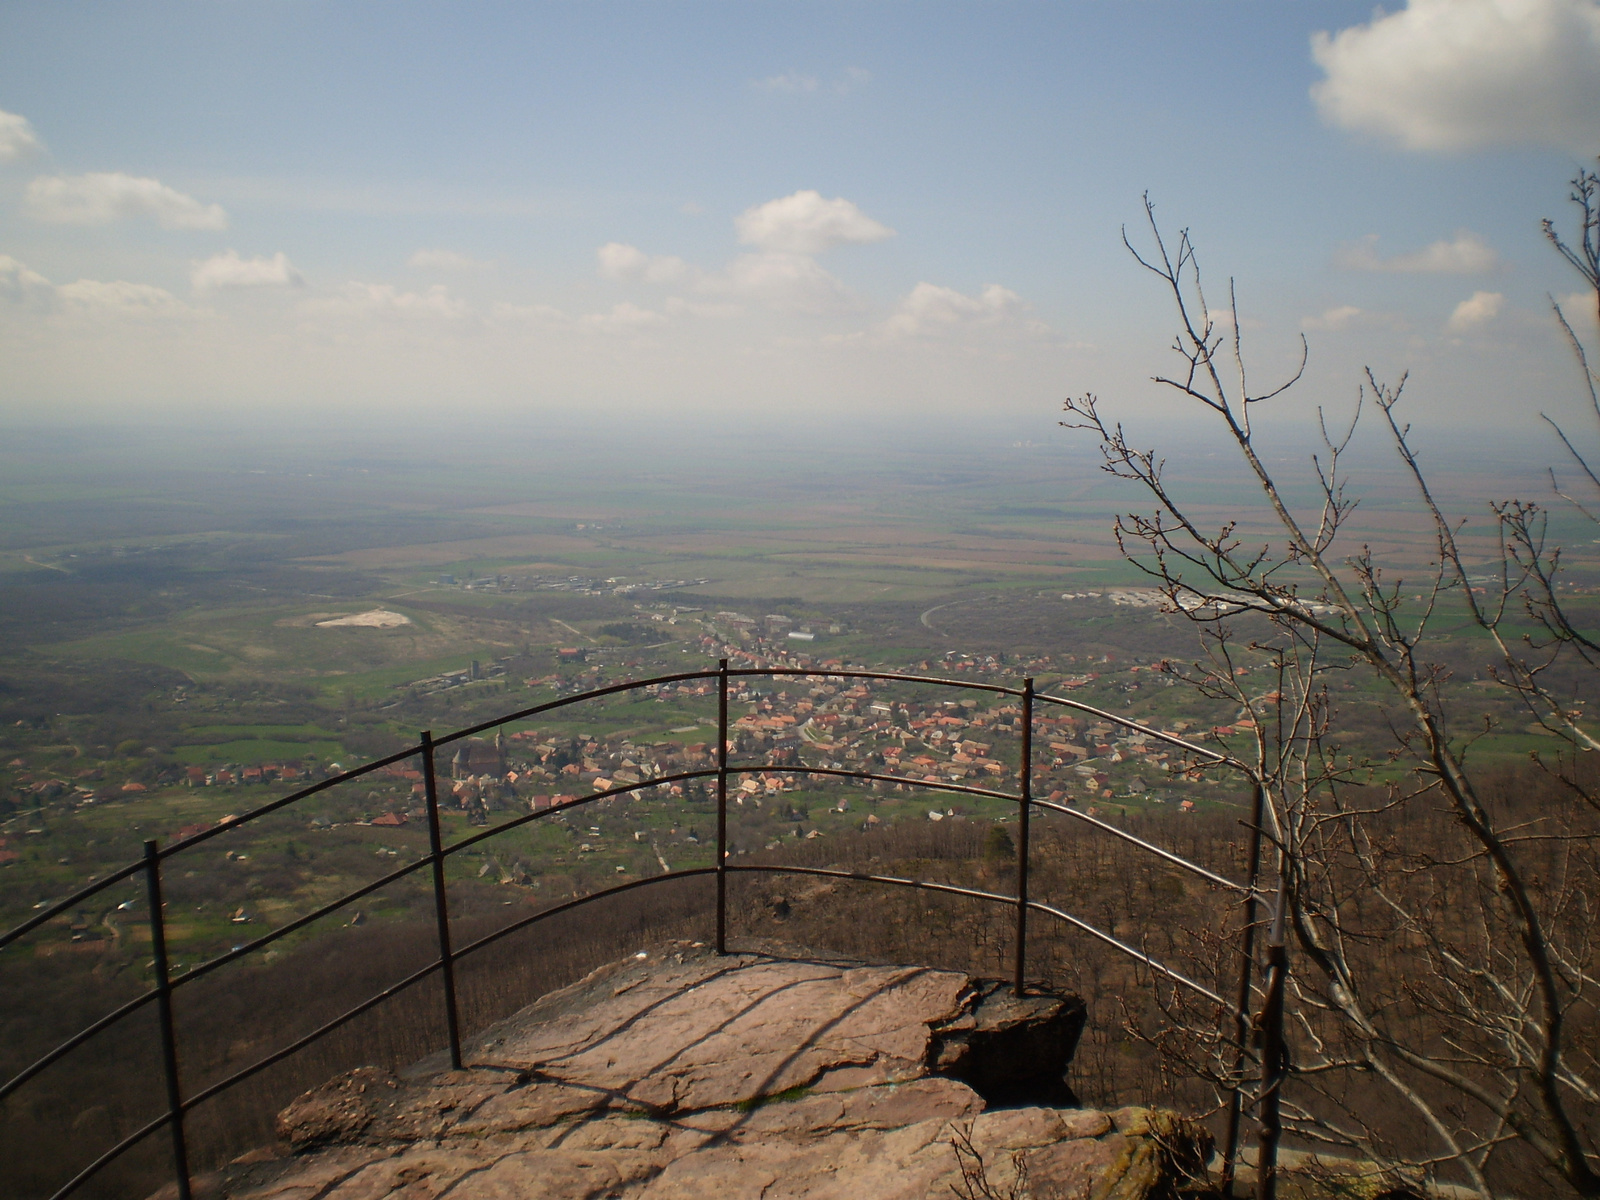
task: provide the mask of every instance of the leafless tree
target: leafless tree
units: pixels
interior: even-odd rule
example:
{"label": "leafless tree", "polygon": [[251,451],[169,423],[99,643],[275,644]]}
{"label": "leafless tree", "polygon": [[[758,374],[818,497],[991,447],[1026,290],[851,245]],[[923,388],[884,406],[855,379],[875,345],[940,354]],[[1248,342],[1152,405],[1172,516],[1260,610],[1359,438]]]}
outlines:
{"label": "leafless tree", "polygon": [[955,1157],[960,1177],[958,1183],[949,1185],[952,1193],[959,1200],[1030,1200],[1031,1194],[1028,1184],[1028,1168],[1023,1151],[1014,1151],[1010,1158],[1012,1181],[1003,1191],[989,1179],[988,1168],[982,1155],[971,1139],[972,1124],[969,1120],[964,1126],[951,1124],[949,1144]]}
{"label": "leafless tree", "polygon": [[[1600,679],[1600,639],[1575,611],[1544,501],[1507,499],[1488,506],[1498,548],[1486,570],[1462,544],[1462,526],[1436,497],[1401,411],[1405,377],[1390,386],[1368,371],[1352,418],[1334,429],[1320,412],[1323,448],[1313,456],[1317,501],[1300,507],[1265,462],[1256,431],[1257,407],[1283,397],[1302,376],[1306,355],[1284,383],[1253,391],[1232,281],[1223,317],[1208,302],[1190,235],[1163,236],[1147,196],[1148,251],[1123,238],[1137,262],[1157,277],[1176,308],[1178,372],[1157,377],[1218,426],[1237,453],[1242,476],[1270,510],[1270,534],[1247,537],[1235,521],[1209,528],[1157,450],[1139,447],[1092,395],[1066,402],[1067,424],[1099,437],[1105,471],[1142,489],[1150,507],[1117,519],[1118,545],[1202,631],[1205,654],[1179,673],[1205,694],[1234,703],[1252,736],[1227,743],[1231,765],[1248,771],[1264,789],[1262,835],[1277,854],[1282,886],[1259,900],[1264,920],[1276,915],[1294,961],[1284,1002],[1289,1044],[1258,1092],[1276,1091],[1285,1131],[1305,1143],[1353,1155],[1411,1184],[1448,1176],[1486,1198],[1555,1188],[1600,1197],[1594,883],[1600,876],[1600,795],[1593,763],[1600,746],[1572,691]],[[1388,571],[1368,545],[1346,547],[1356,497],[1345,490],[1346,453],[1362,411],[1374,411],[1411,482],[1433,549],[1423,582]],[[1486,659],[1490,677],[1548,736],[1535,760],[1540,803],[1499,786],[1473,750],[1483,732],[1441,656],[1442,626],[1466,621]],[[1262,1072],[1263,1048],[1215,1034],[1216,1018],[1174,995],[1156,1037],[1174,1060],[1228,1088]],[[1344,671],[1379,684],[1394,737],[1387,755],[1344,753],[1327,681]],[[1573,183],[1581,234],[1570,245],[1549,220],[1544,233],[1600,300],[1600,178],[1584,170]],[[1550,419],[1582,486],[1565,489],[1552,471],[1556,501],[1594,522],[1600,514],[1600,477],[1569,432]],[[1600,382],[1581,339],[1552,299],[1600,426]]]}

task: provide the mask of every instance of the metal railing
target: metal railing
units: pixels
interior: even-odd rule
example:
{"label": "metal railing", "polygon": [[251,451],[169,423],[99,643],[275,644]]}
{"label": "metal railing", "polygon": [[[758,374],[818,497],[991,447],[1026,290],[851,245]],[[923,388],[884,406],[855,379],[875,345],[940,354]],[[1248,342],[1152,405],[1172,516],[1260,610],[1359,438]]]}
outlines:
{"label": "metal railing", "polygon": [[[0,1103],[91,1038],[153,1003],[157,1009],[166,1110],[113,1145],[52,1194],[51,1200],[63,1200],[114,1161],[164,1128],[169,1132],[178,1200],[191,1200],[191,1176],[185,1117],[197,1107],[282,1061],[436,973],[441,977],[451,1067],[463,1067],[455,964],[517,931],[605,898],[674,880],[715,877],[715,952],[727,954],[727,878],[736,873],[768,873],[845,879],[965,897],[1014,908],[1013,990],[1024,995],[1029,913],[1048,915],[1129,957],[1159,976],[1214,1003],[1232,1027],[1236,1055],[1221,1154],[1223,1193],[1231,1196],[1246,1095],[1241,1085],[1254,1031],[1260,1045],[1258,1197],[1274,1195],[1279,1095],[1286,1072],[1283,1050],[1283,994],[1288,970],[1281,919],[1268,919],[1266,982],[1255,981],[1256,931],[1263,905],[1275,918],[1282,906],[1260,890],[1264,789],[1254,779],[1245,883],[1229,879],[1076,808],[1032,796],[1034,712],[1039,704],[1063,707],[1146,735],[1211,764],[1250,773],[1246,766],[1216,751],[1073,699],[1037,693],[1030,677],[1020,687],[888,672],[807,668],[730,668],[724,658],[715,670],[688,671],[617,683],[518,710],[438,737],[425,730],[414,745],[317,783],[165,846],[146,840],[143,856],[44,908],[0,936],[0,951],[104,891],[143,873],[148,901],[154,986],[76,1033],[0,1086]],[[729,863],[727,818],[729,777],[773,770],[771,763],[730,763],[729,683],[738,677],[840,679],[938,686],[1012,697],[1020,701],[1018,789],[1016,793],[924,777],[805,764],[792,768],[810,775],[888,784],[1006,801],[1017,804],[1016,895],[1006,895],[931,881],[820,867]],[[429,849],[427,855],[196,966],[172,974],[163,904],[163,864],[228,831],[413,757],[421,757]],[[430,871],[438,957],[335,1018],[226,1077],[185,1096],[180,1068],[180,1040],[171,1002],[176,990],[271,945],[353,902],[426,868]],[[518,721],[607,696],[663,685],[709,680],[717,681],[717,746],[715,766],[652,777],[526,813],[445,845],[435,764],[436,750]],[[714,866],[665,871],[551,905],[456,948],[452,944],[446,859],[506,832],[592,802],[695,780],[715,780],[717,829]],[[1035,808],[1065,815],[1242,897],[1246,910],[1240,933],[1238,985],[1231,1000],[1082,918],[1029,897],[1030,818]],[[1261,996],[1259,1015],[1251,1017],[1250,1004]]]}

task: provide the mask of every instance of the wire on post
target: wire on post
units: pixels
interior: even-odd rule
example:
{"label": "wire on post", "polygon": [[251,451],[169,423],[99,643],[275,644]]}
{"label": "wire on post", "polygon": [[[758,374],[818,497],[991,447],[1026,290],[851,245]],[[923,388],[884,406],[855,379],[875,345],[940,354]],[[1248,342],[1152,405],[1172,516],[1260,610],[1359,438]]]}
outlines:
{"label": "wire on post", "polygon": [[1031,803],[1032,743],[1034,679],[1025,678],[1021,700],[1021,722],[1019,786],[1019,834],[1017,848],[1017,897],[1014,993],[1019,998],[1024,995],[1025,985]]}
{"label": "wire on post", "polygon": [[158,1016],[168,1113],[178,1200],[190,1200],[191,1188],[172,1006],[169,964],[166,945],[159,851],[156,840],[145,840],[144,856]]}
{"label": "wire on post", "polygon": [[718,955],[726,954],[727,827],[728,731],[728,659],[719,659],[718,678],[718,746],[716,871],[716,951]]}
{"label": "wire on post", "polygon": [[1248,857],[1247,895],[1240,951],[1240,971],[1233,1022],[1236,1045],[1233,1074],[1233,1085],[1230,1093],[1219,1175],[1219,1193],[1232,1198],[1243,1104],[1242,1083],[1249,1031],[1247,1017],[1253,976],[1256,930],[1259,909],[1257,887],[1258,883],[1265,796],[1263,785],[1257,780],[1253,790]]}
{"label": "wire on post", "polygon": [[445,869],[438,799],[433,740],[430,731],[423,731],[420,736],[430,842],[430,851],[441,973],[445,1002],[449,1045],[452,1068],[459,1071],[463,1066],[450,934]]}

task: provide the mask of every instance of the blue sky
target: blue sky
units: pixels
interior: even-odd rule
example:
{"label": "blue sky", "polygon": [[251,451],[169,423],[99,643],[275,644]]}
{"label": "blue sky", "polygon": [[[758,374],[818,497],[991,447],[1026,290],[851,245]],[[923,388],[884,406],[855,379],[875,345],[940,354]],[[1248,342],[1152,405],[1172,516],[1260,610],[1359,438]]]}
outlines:
{"label": "blue sky", "polygon": [[1234,275],[1262,373],[1288,362],[1303,332],[1313,344],[1304,402],[1348,400],[1365,363],[1390,376],[1410,367],[1422,415],[1492,426],[1536,406],[1574,411],[1580,397],[1544,305],[1580,285],[1539,239],[1539,217],[1565,218],[1565,181],[1600,149],[1600,8],[1590,0],[1417,0],[1388,14],[1346,3],[1152,3],[6,4],[0,14],[0,251],[0,413],[14,419],[93,420],[144,413],[466,412],[731,414],[987,413],[1048,421],[1061,396],[1091,389],[1149,414],[1166,412],[1146,377],[1162,366],[1172,315],[1118,242],[1148,188],[1170,228],[1191,227],[1215,285]]}

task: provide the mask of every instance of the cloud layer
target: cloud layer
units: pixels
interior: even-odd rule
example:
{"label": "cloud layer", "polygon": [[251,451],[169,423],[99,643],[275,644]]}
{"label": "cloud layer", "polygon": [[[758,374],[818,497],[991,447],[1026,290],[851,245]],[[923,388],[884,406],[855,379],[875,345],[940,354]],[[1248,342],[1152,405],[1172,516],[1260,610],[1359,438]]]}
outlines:
{"label": "cloud layer", "polygon": [[492,270],[494,266],[493,262],[475,259],[453,251],[442,249],[419,249],[411,255],[407,262],[408,266],[419,269],[467,273],[479,273]]}
{"label": "cloud layer", "polygon": [[20,115],[0,110],[0,163],[10,162],[41,149],[41,145],[28,120]]}
{"label": "cloud layer", "polygon": [[192,308],[163,288],[125,281],[103,281],[82,279],[73,283],[61,285],[54,290],[64,312],[84,316],[106,316],[136,320],[165,320],[195,317],[201,311]]}
{"label": "cloud layer", "polygon": [[76,176],[48,176],[34,179],[25,190],[25,205],[35,219],[59,224],[106,225],[125,218],[149,217],[166,229],[201,230],[221,230],[227,227],[227,215],[220,205],[203,203],[152,178],[133,177],[122,173],[93,173]]}
{"label": "cloud layer", "polygon": [[769,251],[801,255],[814,255],[843,244],[870,244],[895,236],[894,230],[867,216],[853,203],[842,198],[826,200],[816,190],[804,190],[748,209],[736,219],[736,230],[741,243]]}
{"label": "cloud layer", "polygon": [[1499,315],[1504,305],[1504,295],[1496,292],[1476,291],[1472,296],[1457,305],[1447,323],[1447,330],[1457,334],[1467,333],[1489,323]]}
{"label": "cloud layer", "polygon": [[1025,306],[1018,294],[997,284],[986,285],[977,296],[968,296],[954,289],[919,281],[886,324],[887,332],[905,336],[937,336],[971,325],[993,326],[1019,316]]}
{"label": "cloud layer", "polygon": [[1403,10],[1374,16],[1370,23],[1312,37],[1312,55],[1327,76],[1310,90],[1322,117],[1334,126],[1372,135],[1415,151],[1460,151],[1492,146],[1541,145],[1587,156],[1600,150],[1600,8],[1595,0],[1411,0]]}
{"label": "cloud layer", "polygon": [[1303,329],[1323,331],[1340,331],[1350,328],[1368,315],[1359,307],[1347,304],[1332,307],[1317,315],[1303,318],[1301,324]]}
{"label": "cloud layer", "polygon": [[137,321],[172,319],[190,319],[206,315],[205,310],[194,308],[161,287],[122,280],[107,281],[84,279],[56,286],[44,276],[12,257],[0,253],[0,301],[21,305],[51,319],[63,317],[74,319],[90,318],[131,319]]}
{"label": "cloud layer", "polygon": [[816,75],[792,70],[775,75],[752,81],[752,86],[761,91],[783,94],[812,94],[824,89],[838,96],[845,96],[869,84],[873,77],[871,72],[863,68],[852,66],[847,68],[830,83],[826,84]]}
{"label": "cloud layer", "polygon": [[298,286],[303,285],[303,279],[281,250],[270,259],[261,257],[244,259],[233,249],[196,264],[190,276],[195,292],[203,293],[211,291]]}
{"label": "cloud layer", "polygon": [[404,291],[388,283],[368,283],[352,281],[335,290],[332,294],[306,300],[299,308],[305,315],[343,320],[375,319],[382,321],[461,321],[471,315],[471,308],[465,300],[453,295],[442,285],[436,285],[425,292]]}
{"label": "cloud layer", "polygon": [[739,241],[758,248],[737,256],[719,270],[708,270],[671,255],[652,255],[631,244],[610,241],[597,249],[598,274],[611,281],[668,286],[719,302],[713,305],[693,304],[680,295],[669,299],[676,311],[720,316],[735,315],[741,302],[755,304],[774,311],[818,315],[860,310],[863,301],[842,281],[823,267],[814,256],[839,245],[872,243],[894,236],[895,231],[862,213],[855,204],[842,198],[827,200],[814,190],[804,190],[748,209],[734,220]]}
{"label": "cloud layer", "polygon": [[610,242],[600,247],[597,253],[599,271],[602,277],[618,281],[639,281],[651,283],[676,283],[687,279],[696,273],[683,259],[673,256],[651,256],[634,246],[617,242]]}
{"label": "cloud layer", "polygon": [[697,282],[696,291],[706,295],[753,301],[775,309],[816,314],[853,308],[858,303],[851,290],[810,256],[796,253],[768,252],[741,255],[730,262],[721,273],[706,276]]}
{"label": "cloud layer", "polygon": [[54,291],[45,277],[14,258],[0,253],[0,299],[12,302],[39,302],[48,298]]}
{"label": "cloud layer", "polygon": [[1380,256],[1377,249],[1378,235],[1368,235],[1357,242],[1341,247],[1335,254],[1335,265],[1351,270],[1421,273],[1446,273],[1471,274],[1495,271],[1502,265],[1497,253],[1477,234],[1462,229],[1450,240],[1437,241],[1418,251],[1387,257]]}

